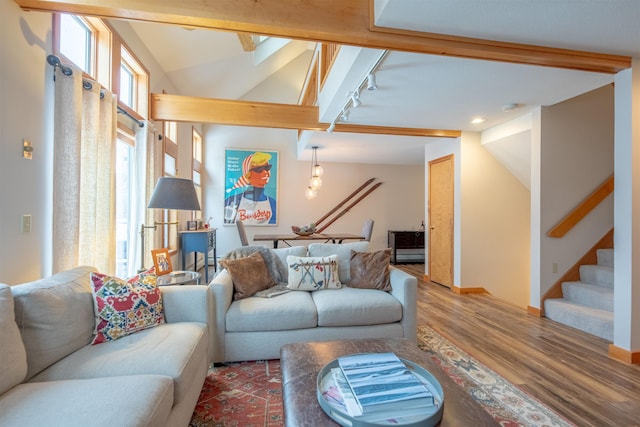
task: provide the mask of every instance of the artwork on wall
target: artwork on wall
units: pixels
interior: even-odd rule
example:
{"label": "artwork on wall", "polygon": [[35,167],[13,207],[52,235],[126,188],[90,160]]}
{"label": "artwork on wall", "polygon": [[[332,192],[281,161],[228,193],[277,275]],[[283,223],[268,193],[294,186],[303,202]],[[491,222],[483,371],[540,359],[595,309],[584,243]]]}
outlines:
{"label": "artwork on wall", "polygon": [[240,219],[245,225],[254,226],[268,226],[277,225],[278,189],[278,151],[235,149],[225,149],[225,185],[224,224],[233,224]]}

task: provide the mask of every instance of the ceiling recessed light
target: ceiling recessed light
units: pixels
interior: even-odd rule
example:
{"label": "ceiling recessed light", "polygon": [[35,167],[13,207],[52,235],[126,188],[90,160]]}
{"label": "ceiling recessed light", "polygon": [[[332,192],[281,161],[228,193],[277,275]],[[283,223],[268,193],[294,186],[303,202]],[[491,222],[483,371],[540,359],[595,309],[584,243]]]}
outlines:
{"label": "ceiling recessed light", "polygon": [[473,118],[471,121],[472,124],[480,124],[486,121],[486,118],[482,117],[475,117],[477,118]]}

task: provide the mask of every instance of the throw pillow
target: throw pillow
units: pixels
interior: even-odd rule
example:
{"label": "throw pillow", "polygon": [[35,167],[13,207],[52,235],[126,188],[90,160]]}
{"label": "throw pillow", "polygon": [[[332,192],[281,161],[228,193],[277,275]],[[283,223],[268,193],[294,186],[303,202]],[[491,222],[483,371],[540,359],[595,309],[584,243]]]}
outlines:
{"label": "throw pillow", "polygon": [[258,252],[255,252],[246,257],[221,261],[220,264],[229,271],[234,285],[234,300],[239,300],[252,296],[257,292],[268,288],[276,284],[269,271],[262,255]]}
{"label": "throw pillow", "polygon": [[161,292],[156,283],[157,277],[149,271],[139,274],[130,279],[126,280],[100,273],[91,272],[91,285],[94,298],[94,307],[96,322],[92,344],[97,344],[115,340],[138,331],[152,327],[165,322]]}
{"label": "throw pillow", "polygon": [[348,284],[350,280],[350,258],[352,250],[364,252],[368,251],[369,247],[369,242],[365,241],[359,241],[357,242],[353,242],[341,244],[321,243],[313,243],[308,246],[308,256],[312,257],[329,256],[334,254],[338,256],[339,264],[339,279],[341,283]]}
{"label": "throw pillow", "polygon": [[340,289],[342,285],[339,279],[338,262],[337,254],[326,257],[300,257],[291,255],[287,257],[288,273],[288,288],[294,290],[299,290],[310,291],[322,289]]}
{"label": "throw pillow", "polygon": [[391,248],[386,249],[374,252],[362,252],[352,251],[350,262],[350,274],[351,280],[348,287],[359,288],[376,289],[386,291],[391,291],[390,276],[390,270],[389,268],[391,256]]}

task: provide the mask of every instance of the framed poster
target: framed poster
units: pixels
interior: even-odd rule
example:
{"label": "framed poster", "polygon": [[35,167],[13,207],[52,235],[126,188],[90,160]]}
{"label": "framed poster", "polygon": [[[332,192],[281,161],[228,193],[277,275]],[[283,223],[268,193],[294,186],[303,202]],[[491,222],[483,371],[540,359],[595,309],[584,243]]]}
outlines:
{"label": "framed poster", "polygon": [[233,224],[240,219],[247,226],[272,226],[277,225],[278,191],[278,163],[279,157],[277,151],[234,149],[225,149],[225,181],[224,224]]}

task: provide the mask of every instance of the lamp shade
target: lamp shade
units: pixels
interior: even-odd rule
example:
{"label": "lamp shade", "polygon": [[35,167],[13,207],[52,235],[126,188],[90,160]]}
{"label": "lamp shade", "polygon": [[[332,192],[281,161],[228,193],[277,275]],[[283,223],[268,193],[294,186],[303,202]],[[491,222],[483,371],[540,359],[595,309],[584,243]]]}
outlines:
{"label": "lamp shade", "polygon": [[193,181],[189,179],[170,177],[160,177],[155,188],[148,205],[148,208],[172,209],[181,210],[200,210],[200,206]]}

